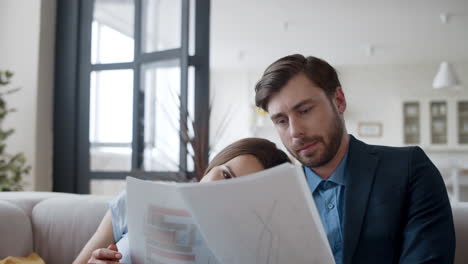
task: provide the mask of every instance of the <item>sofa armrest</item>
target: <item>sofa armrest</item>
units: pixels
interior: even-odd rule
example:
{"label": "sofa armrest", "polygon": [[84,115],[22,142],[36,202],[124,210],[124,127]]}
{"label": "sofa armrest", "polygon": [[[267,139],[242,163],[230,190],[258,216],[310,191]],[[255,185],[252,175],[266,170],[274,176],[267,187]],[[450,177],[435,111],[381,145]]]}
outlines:
{"label": "sofa armrest", "polygon": [[0,251],[0,260],[8,256],[26,256],[33,252],[33,236],[30,219],[23,209],[7,201],[0,200]]}

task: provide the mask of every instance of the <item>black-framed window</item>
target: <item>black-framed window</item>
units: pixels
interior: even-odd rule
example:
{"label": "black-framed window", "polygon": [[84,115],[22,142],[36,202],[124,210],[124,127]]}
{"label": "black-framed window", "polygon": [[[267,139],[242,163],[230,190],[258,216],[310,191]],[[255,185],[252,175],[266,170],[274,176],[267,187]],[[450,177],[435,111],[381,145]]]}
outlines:
{"label": "black-framed window", "polygon": [[[58,1],[54,128],[54,191],[89,193],[91,180],[108,179],[123,179],[129,175],[141,178],[190,180],[192,168],[186,145],[180,139],[180,129],[186,125],[188,112],[208,139],[209,94],[209,0],[84,0],[80,1]],[[209,153],[200,153],[207,157]]]}

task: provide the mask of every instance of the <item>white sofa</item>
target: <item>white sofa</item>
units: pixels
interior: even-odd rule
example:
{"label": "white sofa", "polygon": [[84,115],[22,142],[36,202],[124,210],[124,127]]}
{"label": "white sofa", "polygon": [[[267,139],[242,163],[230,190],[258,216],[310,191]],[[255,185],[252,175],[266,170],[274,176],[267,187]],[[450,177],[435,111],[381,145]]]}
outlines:
{"label": "white sofa", "polygon": [[92,195],[82,195],[46,192],[0,192],[0,259],[9,256],[26,256],[33,252],[38,253],[47,264],[60,264],[71,263],[84,245],[95,231],[107,208],[107,202],[113,197],[107,197]]}
{"label": "white sofa", "polygon": [[[17,256],[25,256],[33,252],[38,253],[47,264],[60,264],[71,263],[84,245],[95,231],[107,208],[107,202],[113,197],[107,197],[92,195],[81,195],[58,193],[20,192],[0,193],[0,259],[10,255]],[[468,205],[464,204],[453,205],[453,211],[456,231],[457,245],[455,263],[460,264],[468,263]]]}

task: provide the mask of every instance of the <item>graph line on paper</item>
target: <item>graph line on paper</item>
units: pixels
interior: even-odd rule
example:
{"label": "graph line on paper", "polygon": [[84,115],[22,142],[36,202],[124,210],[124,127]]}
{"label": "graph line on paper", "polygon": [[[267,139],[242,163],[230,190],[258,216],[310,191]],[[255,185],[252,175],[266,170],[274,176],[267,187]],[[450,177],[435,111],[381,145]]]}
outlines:
{"label": "graph line on paper", "polygon": [[273,226],[274,214],[277,207],[278,200],[274,200],[273,203],[266,213],[266,217],[262,217],[262,216],[256,209],[253,212],[262,228],[257,242],[256,257],[256,263],[263,264],[279,264],[279,248],[280,234],[274,232],[275,228]]}

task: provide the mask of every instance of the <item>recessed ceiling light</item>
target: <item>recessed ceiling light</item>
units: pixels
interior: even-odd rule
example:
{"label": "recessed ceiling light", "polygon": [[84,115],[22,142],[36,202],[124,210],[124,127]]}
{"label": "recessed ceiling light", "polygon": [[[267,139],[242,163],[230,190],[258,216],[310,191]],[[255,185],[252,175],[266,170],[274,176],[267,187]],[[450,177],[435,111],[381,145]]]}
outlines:
{"label": "recessed ceiling light", "polygon": [[441,13],[439,16],[440,20],[442,24],[447,24],[449,22],[450,14],[448,13]]}

